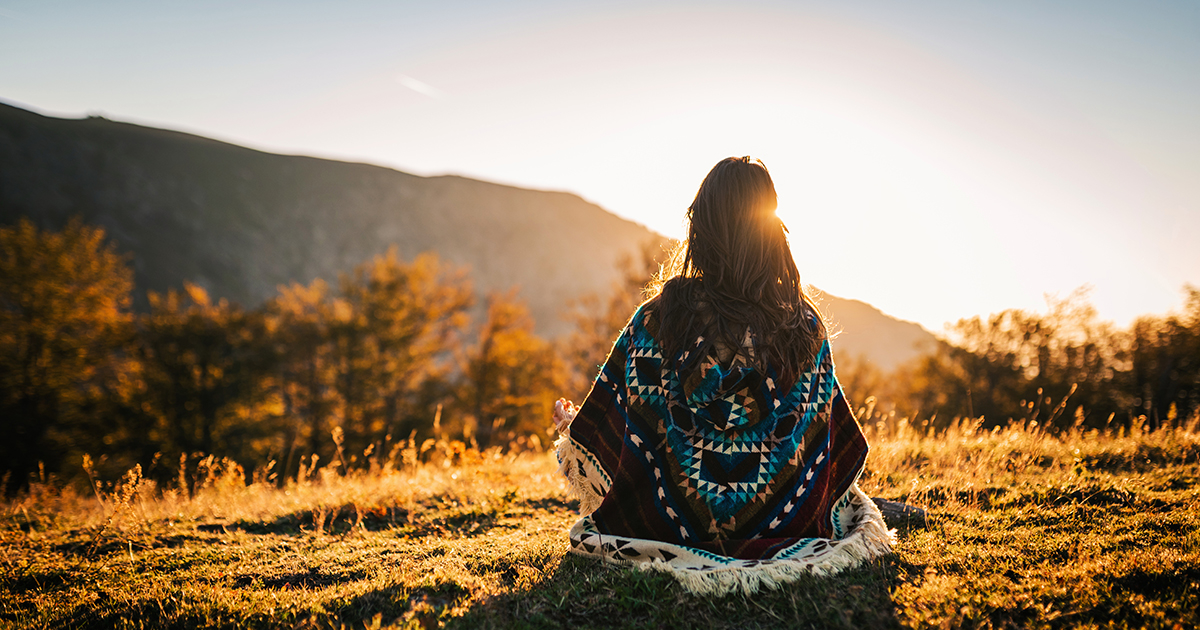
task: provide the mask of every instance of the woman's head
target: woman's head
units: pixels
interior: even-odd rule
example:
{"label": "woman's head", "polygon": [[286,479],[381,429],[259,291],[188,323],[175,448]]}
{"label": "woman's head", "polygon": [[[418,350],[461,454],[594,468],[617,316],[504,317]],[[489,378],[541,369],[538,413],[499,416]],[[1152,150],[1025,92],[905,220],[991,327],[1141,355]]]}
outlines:
{"label": "woman's head", "polygon": [[783,225],[776,215],[777,197],[773,182],[763,162],[747,157],[722,159],[706,176],[687,212],[688,234],[682,253],[680,275],[703,278],[709,288],[730,298],[759,302],[775,291],[780,280],[794,288],[798,280]]}
{"label": "woman's head", "polygon": [[729,157],[717,163],[704,179],[687,213],[688,233],[663,269],[656,284],[665,346],[670,357],[700,335],[738,347],[748,326],[756,339],[755,356],[786,376],[793,377],[810,364],[825,334],[819,311],[804,294],[784,226],[776,214],[777,198],[774,185],[763,162],[747,157]]}

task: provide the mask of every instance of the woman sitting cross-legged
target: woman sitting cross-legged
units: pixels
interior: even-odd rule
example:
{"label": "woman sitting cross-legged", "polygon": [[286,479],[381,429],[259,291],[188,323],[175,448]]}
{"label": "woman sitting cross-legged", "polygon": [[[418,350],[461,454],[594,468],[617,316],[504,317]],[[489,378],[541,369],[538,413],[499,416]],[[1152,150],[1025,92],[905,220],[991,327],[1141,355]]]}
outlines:
{"label": "woman sitting cross-legged", "polygon": [[856,485],[869,449],[835,376],[829,343],[819,310],[804,294],[782,222],[776,217],[776,192],[764,164],[746,157],[724,159],[708,173],[688,211],[688,234],[658,277],[652,296],[634,312],[580,408],[560,399],[553,418],[561,434],[556,446],[561,469],[580,502],[582,517],[569,531],[572,552],[671,573],[691,592],[713,594],[775,586],[805,574],[829,574],[889,553],[892,538],[876,506]]}

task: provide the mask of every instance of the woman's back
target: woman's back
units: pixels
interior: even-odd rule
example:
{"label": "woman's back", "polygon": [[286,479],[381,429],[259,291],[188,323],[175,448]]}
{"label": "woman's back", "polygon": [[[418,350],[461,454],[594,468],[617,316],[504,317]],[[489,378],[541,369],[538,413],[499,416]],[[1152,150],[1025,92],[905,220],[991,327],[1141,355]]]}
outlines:
{"label": "woman's back", "polygon": [[714,167],[689,211],[689,237],[655,296],[640,307],[618,338],[589,395],[557,445],[560,464],[580,500],[583,516],[569,533],[574,552],[669,571],[694,591],[720,592],[734,588],[749,590],[809,571],[832,571],[888,551],[890,540],[877,509],[854,485],[866,459],[867,445],[835,378],[828,344],[816,310],[803,295],[782,227],[774,215],[774,191],[764,167],[734,157]]}
{"label": "woman's back", "polygon": [[[746,361],[743,353],[732,353],[729,362],[722,362],[714,345],[700,358],[686,357],[681,371],[668,366],[657,338],[659,323],[653,300],[642,307],[617,342],[597,382],[572,428],[572,438],[585,443],[616,475],[593,515],[600,530],[697,546],[740,558],[744,556],[721,541],[830,536],[834,524],[816,515],[827,514],[832,501],[843,496],[860,469],[867,448],[834,377],[827,344],[823,346],[811,368],[792,384],[782,386],[773,370],[764,371]],[[653,482],[637,467],[622,466],[619,453],[652,471]],[[702,338],[684,353],[705,352]],[[821,497],[814,501],[788,503],[806,496]]]}

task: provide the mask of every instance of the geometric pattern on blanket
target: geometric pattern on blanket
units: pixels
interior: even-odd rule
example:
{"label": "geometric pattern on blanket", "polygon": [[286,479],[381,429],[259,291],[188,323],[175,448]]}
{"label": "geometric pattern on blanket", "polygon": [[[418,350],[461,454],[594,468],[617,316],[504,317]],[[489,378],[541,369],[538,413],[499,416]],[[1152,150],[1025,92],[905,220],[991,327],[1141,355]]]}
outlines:
{"label": "geometric pattern on blanket", "polygon": [[[582,517],[569,532],[573,552],[671,573],[692,591],[710,593],[772,586],[802,572],[829,573],[888,552],[891,538],[875,505],[854,484],[865,463],[867,444],[836,379],[828,342],[823,343],[810,369],[788,387],[777,387],[775,373],[764,373],[736,357],[723,366],[716,358],[716,350],[701,337],[678,358],[679,371],[668,369],[656,338],[657,322],[652,301],[640,307],[618,339],[569,429],[555,445],[561,470],[580,502]],[[744,354],[753,356],[753,337],[747,332]]]}

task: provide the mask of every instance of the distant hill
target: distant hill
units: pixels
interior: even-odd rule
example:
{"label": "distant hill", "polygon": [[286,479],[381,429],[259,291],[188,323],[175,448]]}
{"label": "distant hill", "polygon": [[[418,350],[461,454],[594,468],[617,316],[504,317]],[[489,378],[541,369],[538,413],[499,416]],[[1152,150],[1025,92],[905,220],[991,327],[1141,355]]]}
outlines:
{"label": "distant hill", "polygon": [[[0,223],[10,224],[26,216],[45,229],[60,229],[72,215],[105,228],[121,249],[131,253],[140,305],[145,306],[145,290],[164,291],[190,280],[217,295],[252,307],[276,294],[279,284],[330,279],[394,245],[405,260],[430,250],[452,264],[467,267],[480,293],[519,287],[541,334],[553,337],[568,332],[570,324],[562,319],[562,307],[574,297],[590,292],[606,293],[617,278],[616,263],[624,253],[635,253],[643,242],[660,242],[664,237],[569,193],[528,190],[454,176],[422,177],[372,165],[267,153],[188,134],[101,119],[58,119],[0,103]],[[918,326],[889,318],[865,304],[826,297],[825,306],[846,332],[834,343],[842,353],[864,354],[881,367],[890,367],[924,332]]]}
{"label": "distant hill", "polygon": [[882,371],[887,372],[921,354],[931,352],[935,349],[937,341],[933,335],[918,324],[896,319],[885,314],[867,303],[857,300],[838,298],[826,294],[818,301],[831,324],[831,332],[835,335],[831,343],[835,353],[835,359],[851,357],[869,362]]}
{"label": "distant hill", "polygon": [[503,291],[518,285],[543,334],[559,335],[569,326],[556,315],[560,306],[578,292],[606,288],[616,278],[615,263],[622,253],[661,236],[570,194],[529,190],[452,176],[425,178],[377,166],[265,153],[192,135],[95,118],[56,119],[0,104],[0,222],[11,223],[25,215],[44,228],[59,228],[74,214],[103,227],[132,258],[139,290],[163,291],[188,279],[223,297],[252,307],[275,294],[278,284],[336,276],[395,244],[405,260],[427,250],[454,264],[468,267],[478,289]]}

